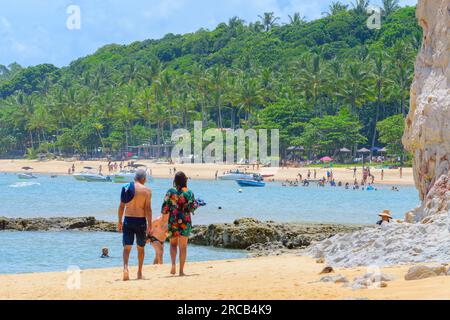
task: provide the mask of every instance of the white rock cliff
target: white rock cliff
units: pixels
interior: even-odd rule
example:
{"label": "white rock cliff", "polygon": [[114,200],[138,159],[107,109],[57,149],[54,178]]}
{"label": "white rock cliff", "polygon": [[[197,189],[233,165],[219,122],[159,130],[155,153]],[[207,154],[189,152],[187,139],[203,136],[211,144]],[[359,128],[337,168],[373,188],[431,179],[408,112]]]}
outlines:
{"label": "white rock cliff", "polygon": [[450,81],[449,56],[450,0],[419,0],[417,7],[417,17],[424,33],[422,47],[416,60],[414,81],[411,90],[411,100],[410,111],[406,121],[406,129],[403,140],[406,149],[414,154],[414,174],[415,182],[423,202],[422,206],[407,214],[407,220],[417,222],[428,216],[450,210],[450,176],[449,172],[450,162]]}

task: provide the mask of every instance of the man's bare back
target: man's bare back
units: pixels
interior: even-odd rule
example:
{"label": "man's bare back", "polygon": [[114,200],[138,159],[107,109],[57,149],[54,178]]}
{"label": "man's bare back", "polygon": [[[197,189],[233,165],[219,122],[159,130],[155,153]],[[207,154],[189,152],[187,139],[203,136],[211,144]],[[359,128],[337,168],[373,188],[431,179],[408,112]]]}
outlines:
{"label": "man's bare back", "polygon": [[139,183],[135,183],[135,195],[132,201],[127,204],[125,214],[126,217],[145,218],[146,216],[146,208],[151,207],[151,199],[152,193],[150,189],[144,185]]}

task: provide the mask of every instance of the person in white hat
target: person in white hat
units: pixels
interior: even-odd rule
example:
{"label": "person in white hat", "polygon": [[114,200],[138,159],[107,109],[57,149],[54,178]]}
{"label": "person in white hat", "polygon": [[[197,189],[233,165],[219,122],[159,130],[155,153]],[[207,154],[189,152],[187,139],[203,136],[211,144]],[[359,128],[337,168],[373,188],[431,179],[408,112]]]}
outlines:
{"label": "person in white hat", "polygon": [[391,215],[390,210],[384,210],[383,212],[378,215],[381,217],[381,220],[377,222],[377,225],[381,225],[380,226],[385,222],[390,223],[393,218]]}

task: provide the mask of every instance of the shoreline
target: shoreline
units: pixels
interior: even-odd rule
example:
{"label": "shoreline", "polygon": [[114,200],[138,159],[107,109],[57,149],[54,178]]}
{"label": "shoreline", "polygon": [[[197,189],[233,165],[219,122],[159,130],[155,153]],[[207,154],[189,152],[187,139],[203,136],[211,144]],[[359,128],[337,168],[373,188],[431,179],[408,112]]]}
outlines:
{"label": "shoreline", "polygon": [[[215,175],[217,171],[219,176],[225,172],[236,169],[245,170],[246,168],[250,172],[258,172],[262,174],[273,174],[274,176],[266,180],[274,179],[277,182],[282,182],[287,180],[294,181],[299,178],[298,174],[302,174],[303,178],[307,177],[308,169],[312,174],[316,170],[318,180],[326,176],[327,168],[262,168],[258,171],[251,166],[231,165],[199,164],[165,164],[155,163],[147,160],[139,161],[138,162],[148,166],[151,170],[154,178],[163,179],[171,179],[174,177],[169,171],[175,169],[184,171],[192,180],[215,180]],[[26,160],[0,160],[0,173],[20,173],[22,167],[33,167],[36,174],[64,175],[68,176],[68,168],[75,164],[76,172],[80,172],[84,166],[89,166],[97,168],[102,164],[104,174],[108,175],[107,168],[107,162],[103,161],[68,161],[56,160],[48,161]],[[381,181],[381,170],[373,166],[372,173],[375,177],[375,184],[382,185],[414,186],[413,172],[412,168],[404,168],[402,179],[398,169],[384,169],[384,179]],[[348,183],[353,184],[354,180],[352,166],[350,164],[347,168],[332,168],[336,182]],[[358,167],[357,176],[358,184],[362,178],[362,172],[361,167]]]}
{"label": "shoreline", "polygon": [[[354,290],[341,284],[317,282],[323,277],[319,274],[325,265],[316,263],[312,258],[290,255],[285,256],[219,261],[211,261],[188,263],[187,270],[189,276],[182,278],[169,275],[170,265],[154,266],[146,265],[144,269],[145,281],[121,282],[121,268],[80,270],[80,288],[67,287],[73,282],[74,273],[60,272],[7,275],[0,275],[0,298],[8,300],[27,299],[54,300],[117,300],[121,299],[134,300],[164,300],[168,299],[189,300],[237,299],[248,300],[354,300],[364,299],[379,300],[450,299],[450,276],[443,276],[419,280],[409,281],[404,280],[405,273],[412,265],[393,266],[381,268],[381,273],[393,276],[394,280],[386,283],[388,287]],[[353,278],[367,273],[368,269],[364,267],[346,269],[336,269],[334,275],[342,274],[352,283]],[[131,273],[133,280],[137,269],[132,266]],[[184,290],[172,290],[175,285]]]}

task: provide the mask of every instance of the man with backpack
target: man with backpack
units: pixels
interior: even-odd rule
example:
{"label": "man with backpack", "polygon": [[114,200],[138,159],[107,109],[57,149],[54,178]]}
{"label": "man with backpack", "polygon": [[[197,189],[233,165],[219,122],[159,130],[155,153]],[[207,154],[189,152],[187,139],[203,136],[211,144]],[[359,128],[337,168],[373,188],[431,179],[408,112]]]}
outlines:
{"label": "man with backpack", "polygon": [[137,279],[142,281],[143,277],[143,272],[142,272],[145,254],[145,247],[147,239],[147,235],[151,234],[152,226],[152,212],[151,203],[152,193],[150,189],[145,186],[147,179],[147,175],[145,170],[137,170],[135,177],[135,182],[128,184],[122,188],[121,200],[118,212],[118,231],[123,233],[123,244],[124,248],[123,255],[124,269],[123,276],[123,280],[126,281],[130,280],[128,263],[130,254],[136,238],[138,254],[138,261],[139,265]]}

